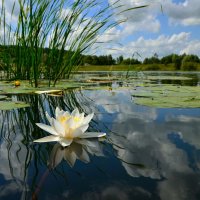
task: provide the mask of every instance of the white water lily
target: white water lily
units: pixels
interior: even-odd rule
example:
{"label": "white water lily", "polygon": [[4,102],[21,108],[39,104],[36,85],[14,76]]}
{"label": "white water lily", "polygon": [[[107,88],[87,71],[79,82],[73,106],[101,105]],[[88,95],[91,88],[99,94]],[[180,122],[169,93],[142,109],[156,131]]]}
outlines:
{"label": "white water lily", "polygon": [[36,125],[40,127],[42,129],[50,133],[52,135],[39,139],[33,141],[36,142],[51,142],[56,141],[60,143],[64,147],[68,146],[72,143],[74,139],[79,138],[79,139],[84,138],[89,138],[102,137],[106,135],[105,133],[93,132],[86,132],[89,126],[89,122],[90,122],[94,115],[94,113],[89,114],[85,118],[84,113],[79,113],[79,111],[77,108],[70,114],[69,112],[61,110],[57,107],[55,111],[55,118],[49,116],[49,115],[46,111],[46,116],[50,124],[51,125],[48,125],[40,123],[36,123]]}

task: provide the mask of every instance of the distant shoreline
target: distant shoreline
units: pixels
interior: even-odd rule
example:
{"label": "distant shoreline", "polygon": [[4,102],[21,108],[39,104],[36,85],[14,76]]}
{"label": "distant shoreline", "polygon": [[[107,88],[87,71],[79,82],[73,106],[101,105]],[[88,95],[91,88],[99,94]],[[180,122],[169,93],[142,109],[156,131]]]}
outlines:
{"label": "distant shoreline", "polygon": [[79,66],[79,67],[77,71],[200,71],[200,63],[194,63],[195,66],[196,64],[196,70],[195,70],[191,68],[191,70],[177,70],[174,65],[173,63],[171,64],[166,64],[168,65],[162,64],[143,64],[125,65],[97,65]]}

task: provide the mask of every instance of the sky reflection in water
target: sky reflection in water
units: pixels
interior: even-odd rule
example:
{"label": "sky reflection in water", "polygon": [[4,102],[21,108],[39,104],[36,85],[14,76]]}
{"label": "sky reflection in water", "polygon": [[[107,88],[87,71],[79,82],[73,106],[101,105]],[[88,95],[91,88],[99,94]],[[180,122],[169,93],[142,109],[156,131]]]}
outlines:
{"label": "sky reflection in water", "polygon": [[[141,200],[152,199],[173,200],[192,199],[200,199],[200,124],[200,109],[158,109],[135,105],[131,96],[132,88],[120,90],[105,90],[93,91],[87,90],[66,92],[63,97],[52,97],[45,95],[17,96],[21,100],[27,100],[33,107],[9,111],[0,111],[0,132],[1,136],[0,141],[0,199],[87,199],[121,199],[126,200],[137,199]],[[33,140],[48,134],[36,127],[35,122],[46,123],[45,110],[54,115],[55,106],[71,111],[75,106],[86,113],[95,112],[94,120],[91,122],[89,130],[107,132],[107,137],[105,141],[92,140],[72,144],[69,148],[64,148],[55,143],[33,144]]]}

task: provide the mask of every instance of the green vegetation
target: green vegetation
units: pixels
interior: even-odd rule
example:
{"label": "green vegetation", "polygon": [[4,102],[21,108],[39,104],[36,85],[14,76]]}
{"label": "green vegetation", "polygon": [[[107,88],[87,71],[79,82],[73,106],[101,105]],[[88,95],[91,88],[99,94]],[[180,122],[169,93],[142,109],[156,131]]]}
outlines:
{"label": "green vegetation", "polygon": [[149,58],[145,58],[143,62],[133,58],[128,58],[124,59],[122,55],[118,57],[119,58],[113,59],[111,55],[107,56],[95,56],[87,55],[89,56],[84,56],[81,63],[83,65],[78,69],[81,71],[131,71],[179,71],[177,70],[186,71],[200,71],[200,60],[198,56],[194,55],[185,55],[187,54],[180,55],[174,54],[168,55],[159,59],[157,55],[156,53],[153,57]]}
{"label": "green vegetation", "polygon": [[20,108],[29,107],[30,105],[26,103],[17,101],[18,102],[8,101],[0,101],[0,110],[9,110],[16,109]]}
{"label": "green vegetation", "polygon": [[[182,69],[178,70],[175,68],[173,64],[166,64],[168,65],[160,64],[145,64],[127,65],[109,65],[111,66],[105,65],[95,65],[81,66],[77,69],[80,71],[200,71],[200,63],[190,63],[190,65],[189,64],[185,64],[190,66],[187,69],[184,66]],[[192,67],[195,66],[195,69]]]}
{"label": "green vegetation", "polygon": [[79,88],[96,85],[94,83],[78,82],[74,80],[73,81],[71,80],[59,81],[55,88],[53,90],[48,87],[48,82],[49,81],[45,80],[39,82],[40,87],[35,88],[35,87],[30,86],[29,81],[20,81],[20,86],[16,87],[14,86],[14,82],[2,81],[0,83],[0,110],[9,110],[21,108],[31,106],[25,102],[13,100],[13,99],[8,96],[13,95],[17,95],[24,94],[28,95],[37,94],[47,94],[50,96],[63,96],[63,91],[67,89],[72,89]]}
{"label": "green vegetation", "polygon": [[[33,83],[35,87],[38,87],[38,78],[44,78],[49,80],[49,86],[51,85],[55,86],[58,80],[64,77],[68,79],[72,71],[76,70],[77,66],[80,63],[82,55],[96,43],[99,35],[117,25],[126,21],[125,19],[116,20],[115,15],[120,16],[120,13],[129,12],[134,9],[146,7],[146,5],[127,9],[124,10],[123,1],[119,0],[113,1],[113,3],[107,4],[103,1],[99,0],[77,0],[73,1],[69,0],[58,0],[54,1],[48,0],[14,0],[12,9],[7,7],[4,0],[2,0],[0,10],[0,28],[2,32],[0,36],[1,53],[0,54],[0,65],[2,70],[6,70],[7,79],[21,79],[30,80],[30,83]],[[12,10],[11,16],[8,16],[8,10]],[[17,19],[17,23],[14,23],[13,19]]]}
{"label": "green vegetation", "polygon": [[[44,94],[47,96],[53,96],[62,97],[66,91],[67,92],[71,91],[71,89],[82,90],[105,90],[113,92],[119,90],[130,90],[133,94],[134,99],[134,103],[142,105],[157,107],[162,108],[171,108],[175,107],[186,108],[191,108],[200,107],[200,86],[181,86],[182,84],[192,82],[196,79],[193,77],[181,75],[171,75],[163,73],[161,74],[136,72],[131,74],[127,79],[126,74],[118,73],[115,75],[109,75],[105,73],[105,76],[90,75],[80,76],[78,82],[76,76],[74,79],[66,80],[59,80],[55,88],[51,88],[47,87],[49,81],[41,79],[39,83],[40,87],[36,88],[30,86],[29,81],[21,81],[20,86],[16,87],[14,86],[14,82],[2,81],[0,83],[0,110],[5,110],[24,107],[28,106],[26,103],[16,102],[14,97],[14,99],[9,97],[12,95],[19,96],[24,96],[19,94],[25,94],[31,96],[37,97],[37,95]],[[112,84],[114,82],[124,83],[117,87],[113,87]],[[171,85],[165,83],[169,81]],[[159,84],[157,84],[159,80]]]}
{"label": "green vegetation", "polygon": [[[14,82],[0,82],[0,95],[17,94],[28,94],[39,93],[37,94],[44,93],[49,93],[49,91],[53,93],[59,92],[63,90],[69,89],[73,89],[92,85],[96,85],[95,84],[91,82],[87,82],[83,80],[78,82],[75,80],[68,80],[62,81],[62,80],[57,83],[56,87],[54,87],[54,90],[50,89],[48,86],[48,81],[46,80],[39,81],[39,83],[40,87],[34,88],[36,87],[30,86],[29,82],[24,80],[24,81],[19,82],[21,83],[20,86],[16,87],[14,86]],[[3,96],[0,96],[0,99],[3,99]],[[45,91],[47,92],[42,92]]]}
{"label": "green vegetation", "polygon": [[134,98],[134,103],[147,106],[162,108],[199,108],[200,106],[200,87],[196,86],[184,86],[164,85],[153,85],[155,86],[147,87],[143,88],[139,91],[134,92],[133,96]]}
{"label": "green vegetation", "polygon": [[77,69],[80,71],[129,71],[147,71],[156,70],[171,71],[175,70],[171,64],[166,66],[167,65],[161,64],[155,64],[156,67],[152,67],[152,65],[144,64],[127,65],[123,65],[119,64],[121,65],[91,65],[81,66]]}

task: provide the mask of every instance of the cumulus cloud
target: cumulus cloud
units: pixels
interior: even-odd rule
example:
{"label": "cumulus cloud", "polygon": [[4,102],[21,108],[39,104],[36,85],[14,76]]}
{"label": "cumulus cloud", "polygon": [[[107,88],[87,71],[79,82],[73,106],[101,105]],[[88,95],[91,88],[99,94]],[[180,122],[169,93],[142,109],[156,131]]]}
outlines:
{"label": "cumulus cloud", "polygon": [[185,26],[194,25],[199,25],[200,23],[200,11],[199,13],[200,7],[199,0],[185,0],[184,2],[176,3],[171,0],[167,0],[165,1],[161,1],[161,4],[162,2],[164,12],[169,18],[170,23],[175,24],[180,24]]}
{"label": "cumulus cloud", "polygon": [[[178,34],[174,34],[170,36],[165,35],[161,35],[154,39],[145,39],[142,37],[138,38],[137,40],[132,42],[126,47],[124,47],[126,52],[128,52],[126,49],[131,49],[138,52],[144,57],[150,57],[156,52],[159,56],[163,56],[169,54],[173,52],[178,54],[182,53],[184,48],[188,48],[187,47],[190,43],[189,39],[190,37],[190,33],[184,32],[182,32]],[[199,48],[200,50],[200,45]]]}
{"label": "cumulus cloud", "polygon": [[[17,23],[19,11],[19,5],[18,1],[14,0],[8,0],[4,1],[5,14],[6,20],[6,22],[9,24],[15,25],[14,24],[16,25]],[[2,1],[0,1],[0,10],[2,7]]]}
{"label": "cumulus cloud", "polygon": [[[116,20],[126,20],[126,22],[103,32],[99,36],[96,44],[85,53],[102,55],[103,54],[111,54],[115,57],[122,55],[126,57],[131,57],[134,52],[138,52],[143,58],[150,57],[156,53],[161,57],[172,53],[183,54],[183,53],[200,55],[200,39],[192,39],[192,32],[185,31],[183,27],[190,26],[196,26],[200,24],[200,7],[199,0],[190,0],[181,1],[178,3],[172,0],[152,0],[150,1],[146,0],[142,1],[138,0],[131,0],[127,1],[120,1],[124,5],[116,10],[115,17]],[[8,22],[13,24],[17,22],[17,18],[19,11],[19,5],[16,3],[14,12],[11,18],[12,6],[16,0],[5,1],[6,14],[6,18]],[[164,29],[169,29],[177,25],[178,25],[180,31],[175,34],[163,32],[163,23],[160,17],[161,15],[166,17],[167,21]],[[79,28],[74,30],[73,37],[76,40],[85,26],[83,23]],[[125,12],[121,12],[122,10],[129,9],[133,7],[143,6],[144,5],[148,5],[148,7],[132,10]],[[65,8],[62,13],[70,12],[70,8]],[[49,42],[52,32],[49,33],[47,44]],[[109,4],[113,4],[116,0],[109,0]],[[134,34],[137,34],[137,38],[133,40]],[[3,29],[1,29],[0,34],[2,37],[3,33]],[[151,39],[148,34],[155,35]],[[144,32],[145,36],[142,36]],[[69,46],[65,47],[69,49]],[[1,8],[1,1],[0,6]]]}
{"label": "cumulus cloud", "polygon": [[113,51],[109,49],[106,51],[109,53],[113,52],[113,55],[117,56],[121,54],[122,54],[126,57],[130,57],[134,53],[132,52],[137,52],[141,55],[143,60],[146,57],[150,57],[154,55],[154,53],[156,53],[161,57],[168,55],[172,53],[183,54],[183,53],[200,55],[200,41],[194,40],[191,39],[191,33],[186,32],[182,32],[178,34],[166,35],[161,35],[156,38],[152,39],[146,39],[142,36],[140,37],[136,40],[129,43],[127,45],[123,45],[122,47],[117,46],[113,49],[118,49],[114,51]]}
{"label": "cumulus cloud", "polygon": [[198,40],[193,40],[189,42],[188,43],[180,52],[182,55],[183,53],[190,54],[195,54],[199,56],[200,56],[200,41]]}
{"label": "cumulus cloud", "polygon": [[[8,1],[4,1],[3,7],[5,8],[4,13],[2,13],[2,1],[0,1],[0,8],[1,18],[5,13],[6,25],[5,27],[3,21],[1,21],[0,26],[0,39],[1,43],[2,41],[6,43],[7,44],[9,44],[13,42],[15,38],[14,35],[13,30],[16,28],[17,24],[18,17],[19,11],[19,6],[18,1],[14,0],[6,0]],[[10,28],[11,26],[11,30]],[[5,36],[7,37],[4,37]]]}
{"label": "cumulus cloud", "polygon": [[[130,34],[132,34],[138,31],[142,31],[157,32],[160,30],[160,23],[158,19],[157,20],[157,15],[155,11],[155,6],[157,9],[157,4],[151,4],[150,3],[148,7],[132,10],[125,12],[121,12],[124,10],[145,5],[149,4],[147,2],[143,1],[131,0],[133,1],[123,1],[123,6],[119,8],[117,13],[121,13],[120,14],[115,16],[117,20],[121,19],[125,19],[126,21],[127,22],[122,24],[121,35],[124,36]],[[109,2],[112,4],[115,0],[110,0]]]}
{"label": "cumulus cloud", "polygon": [[[195,54],[200,56],[200,40],[192,38],[192,33],[184,31],[184,27],[191,25],[196,25],[200,24],[200,12],[199,14],[200,6],[198,0],[184,1],[177,3],[171,0],[159,1],[144,1],[132,0],[123,2],[123,9],[127,9],[133,7],[149,4],[149,6],[145,8],[133,10],[131,11],[122,13],[122,15],[117,16],[117,19],[124,18],[128,20],[118,28],[118,26],[106,32],[100,37],[103,42],[114,41],[116,42],[112,44],[103,44],[104,48],[99,48],[98,54],[111,54],[116,57],[120,55],[124,55],[126,57],[131,57],[133,54],[133,52],[137,52],[144,57],[151,57],[155,52],[161,57],[172,53],[183,54],[183,53],[190,54]],[[168,27],[164,27],[169,30],[175,26],[173,25],[179,25],[180,32],[175,34],[168,34],[165,32],[160,32],[164,26],[160,18],[161,14],[167,18],[168,22]],[[145,36],[142,36],[145,31],[145,35],[149,33],[155,33],[156,38],[148,38]],[[141,33],[141,37],[131,41],[130,38],[134,36],[134,33]],[[115,0],[110,0],[111,4]]]}
{"label": "cumulus cloud", "polygon": [[[158,15],[162,13],[167,16],[169,17],[169,22],[173,24],[180,24],[186,26],[192,25],[196,25],[200,24],[200,11],[199,13],[200,7],[199,0],[185,0],[178,3],[177,3],[172,0],[164,0],[155,1],[153,0],[149,1],[145,1],[132,0],[123,2],[124,7],[120,8],[121,9],[127,9],[133,7],[141,6],[144,5],[148,5],[148,7],[147,8],[139,9],[129,12],[125,12],[123,13],[123,17],[129,19],[130,23],[132,20],[132,24],[140,22],[141,26],[145,24],[147,25],[147,27],[151,27],[152,32],[156,26],[152,26],[153,23],[158,25],[157,22],[159,23],[158,18],[157,20]],[[110,0],[111,4],[112,3],[116,0]],[[149,24],[148,25],[149,20],[149,18],[151,23]]]}

